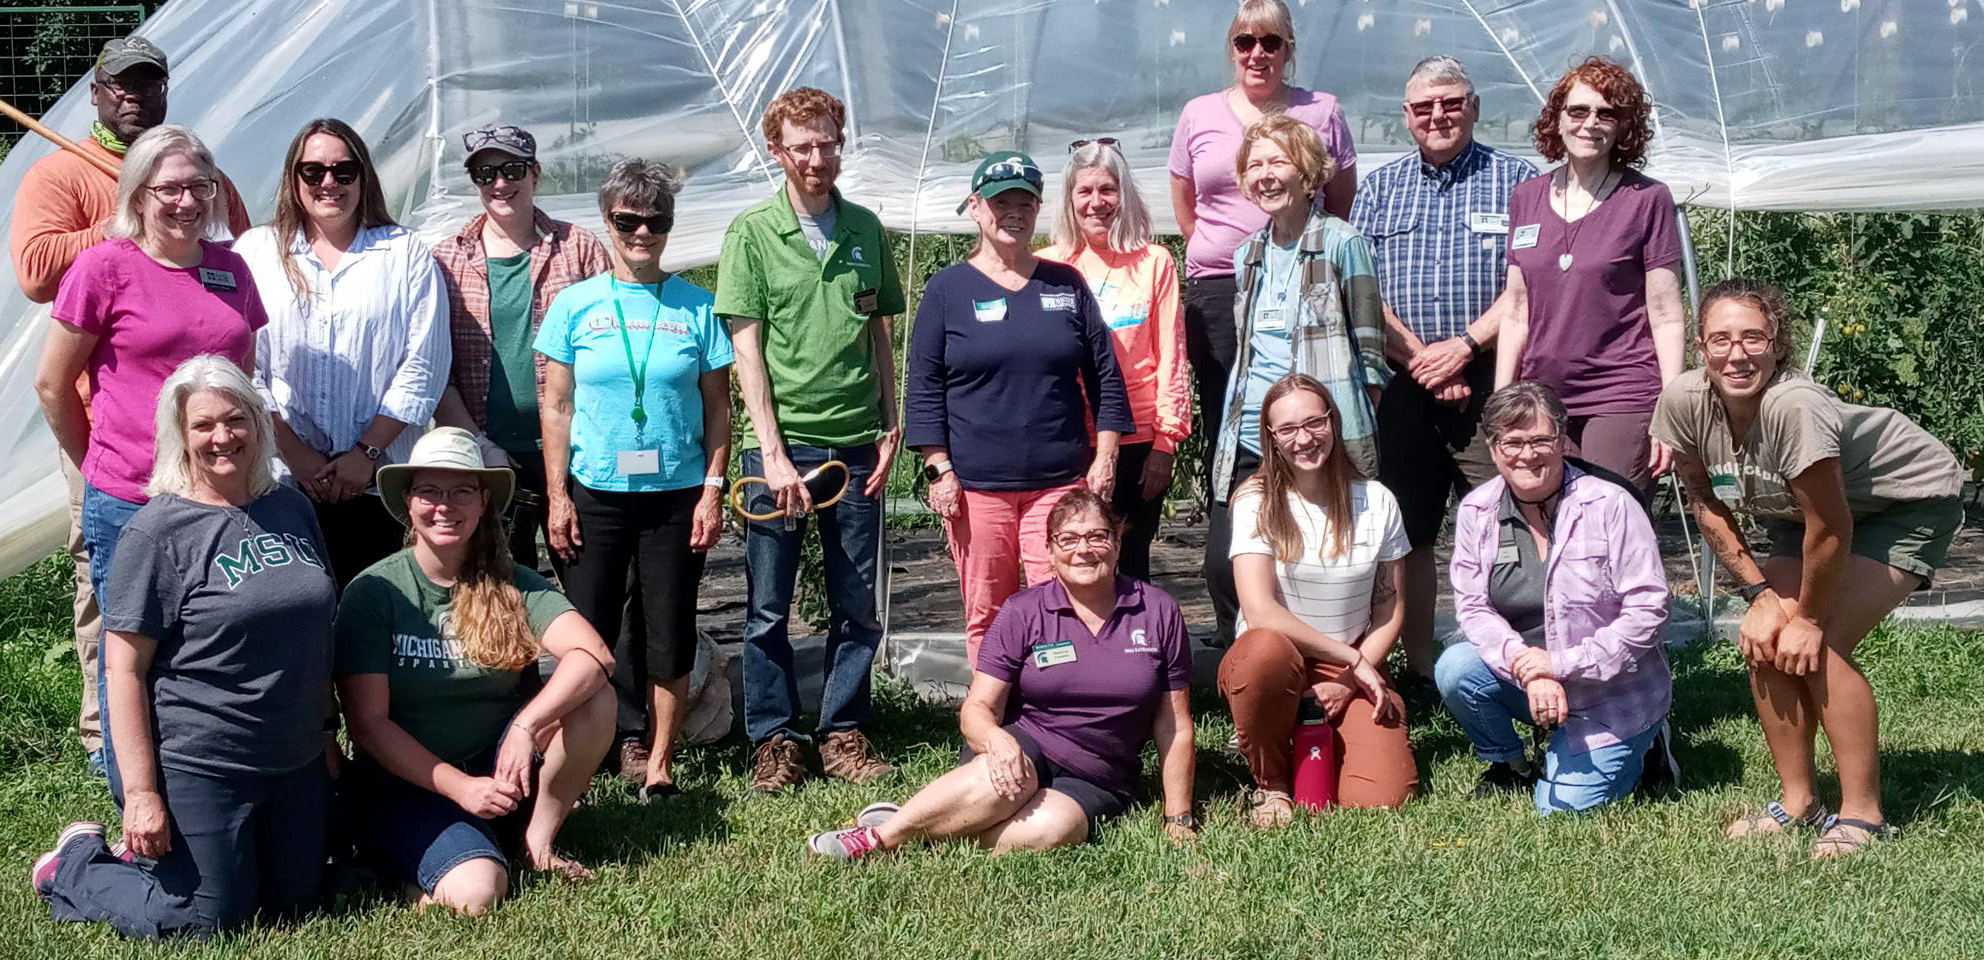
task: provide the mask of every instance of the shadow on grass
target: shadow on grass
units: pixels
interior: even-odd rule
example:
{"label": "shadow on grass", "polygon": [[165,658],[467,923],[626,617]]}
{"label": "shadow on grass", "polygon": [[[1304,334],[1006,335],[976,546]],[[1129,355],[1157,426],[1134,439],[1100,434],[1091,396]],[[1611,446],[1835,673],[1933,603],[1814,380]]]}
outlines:
{"label": "shadow on grass", "polygon": [[1881,756],[1884,811],[1890,823],[1903,827],[1938,820],[1953,799],[1984,799],[1984,754],[1947,750],[1903,750],[1884,751]]}

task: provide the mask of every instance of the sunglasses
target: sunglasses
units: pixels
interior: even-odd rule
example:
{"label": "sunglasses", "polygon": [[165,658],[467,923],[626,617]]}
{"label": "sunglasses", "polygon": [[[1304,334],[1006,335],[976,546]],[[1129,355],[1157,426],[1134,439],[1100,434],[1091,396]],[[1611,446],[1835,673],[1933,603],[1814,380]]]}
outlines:
{"label": "sunglasses", "polygon": [[521,181],[528,175],[531,165],[529,161],[519,159],[496,164],[481,164],[468,166],[468,174],[472,182],[478,185],[492,185],[499,175],[504,179],[513,183]]}
{"label": "sunglasses", "polygon": [[1594,116],[1600,123],[1613,124],[1619,120],[1620,114],[1616,108],[1608,106],[1594,108],[1587,105],[1580,104],[1567,106],[1563,110],[1563,115],[1575,123],[1581,123]]}
{"label": "sunglasses", "polygon": [[515,125],[500,125],[489,128],[474,131],[465,138],[465,147],[471,155],[478,150],[490,145],[504,146],[529,137],[527,132]]}
{"label": "sunglasses", "polygon": [[1267,34],[1257,37],[1253,35],[1242,33],[1234,36],[1231,41],[1234,49],[1241,54],[1250,53],[1258,43],[1262,51],[1270,55],[1279,52],[1285,43],[1284,38],[1275,34]]}
{"label": "sunglasses", "polygon": [[1008,159],[988,167],[980,181],[981,185],[1010,180],[1024,180],[1036,186],[1042,185],[1042,175],[1037,167],[1014,159]]}
{"label": "sunglasses", "polygon": [[1118,138],[1108,137],[1075,139],[1069,143],[1069,152],[1073,153],[1091,144],[1103,147],[1120,149]]}
{"label": "sunglasses", "polygon": [[608,220],[617,232],[630,235],[636,232],[642,225],[646,225],[650,234],[658,236],[669,233],[673,224],[672,214],[656,214],[644,216],[625,212],[614,212],[608,215]]}
{"label": "sunglasses", "polygon": [[363,172],[363,166],[358,160],[349,159],[332,164],[327,164],[316,162],[298,162],[293,169],[294,174],[305,183],[313,186],[321,184],[325,175],[329,174],[338,185],[349,185],[359,180]]}
{"label": "sunglasses", "polygon": [[1460,114],[1465,108],[1468,98],[1464,96],[1458,97],[1434,98],[1410,103],[1406,105],[1415,117],[1429,118],[1440,112],[1448,114]]}

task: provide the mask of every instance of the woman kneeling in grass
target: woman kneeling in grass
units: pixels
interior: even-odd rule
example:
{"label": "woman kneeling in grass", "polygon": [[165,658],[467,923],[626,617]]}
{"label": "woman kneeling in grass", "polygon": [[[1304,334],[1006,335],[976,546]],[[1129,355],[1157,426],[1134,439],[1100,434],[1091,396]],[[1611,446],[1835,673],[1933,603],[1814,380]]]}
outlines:
{"label": "woman kneeling in grass", "polygon": [[[1779,833],[1798,826],[1822,831],[1811,855],[1818,860],[1846,855],[1891,832],[1880,808],[1876,710],[1872,689],[1852,656],[1861,639],[1912,591],[1929,584],[1963,518],[1960,467],[1947,447],[1892,409],[1846,404],[1789,365],[1791,316],[1781,292],[1765,283],[1733,278],[1713,286],[1703,297],[1698,347],[1704,367],[1675,378],[1662,392],[1651,429],[1656,438],[1672,447],[1705,541],[1738,581],[1749,608],[1738,634],[1760,720],[1780,781],[1780,799],[1728,825],[1729,837]],[[1823,726],[1835,758],[1841,790],[1840,813],[1831,816],[1814,791],[1814,737]],[[1739,511],[1767,521],[1770,554],[1760,567],[1735,520]]]}
{"label": "woman kneeling in grass", "polygon": [[1174,841],[1188,837],[1198,826],[1192,814],[1193,730],[1188,704],[1191,658],[1183,617],[1174,599],[1147,583],[1115,574],[1121,526],[1107,498],[1081,488],[1064,495],[1048,514],[1048,543],[1054,578],[1009,597],[987,632],[959,721],[965,743],[958,767],[926,786],[901,806],[879,803],[862,810],[852,828],[812,835],[807,844],[812,853],[852,860],[914,840],[969,839],[995,852],[1076,844],[1093,837],[1100,822],[1127,809],[1145,743],[1155,739],[1160,755],[1166,830]]}
{"label": "woman kneeling in grass", "polygon": [[[473,916],[494,907],[508,891],[507,857],[521,845],[532,867],[578,880],[591,877],[586,869],[553,853],[553,840],[605,756],[613,730],[612,659],[599,636],[543,576],[511,561],[501,518],[516,482],[509,468],[485,468],[475,439],[463,429],[437,428],[415,444],[408,462],[382,468],[378,476],[381,497],[395,518],[412,528],[412,545],[365,570],[347,587],[338,612],[335,672],[349,730],[359,754],[347,776],[355,838],[361,854],[387,877],[419,886],[421,905],[439,904]],[[538,686],[538,657],[546,651],[558,660],[556,670]]]}

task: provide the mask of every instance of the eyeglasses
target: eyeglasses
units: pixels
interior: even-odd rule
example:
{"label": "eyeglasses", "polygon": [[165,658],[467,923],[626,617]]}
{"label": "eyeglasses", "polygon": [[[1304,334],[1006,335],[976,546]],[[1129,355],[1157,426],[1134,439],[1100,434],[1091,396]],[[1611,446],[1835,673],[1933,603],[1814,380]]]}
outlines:
{"label": "eyeglasses", "polygon": [[1465,96],[1434,98],[1405,104],[1413,115],[1420,118],[1430,118],[1441,112],[1448,114],[1458,114],[1464,110],[1469,98]]}
{"label": "eyeglasses", "polygon": [[1071,141],[1068,149],[1071,154],[1089,145],[1093,144],[1101,147],[1118,148],[1119,142],[1118,138],[1109,137],[1078,139]]}
{"label": "eyeglasses", "polygon": [[526,140],[534,141],[526,131],[516,125],[499,125],[473,131],[465,137],[465,147],[469,155],[487,146],[495,145],[500,147]]}
{"label": "eyeglasses", "polygon": [[1725,333],[1719,333],[1703,338],[1704,351],[1710,356],[1720,358],[1729,356],[1732,352],[1733,348],[1740,344],[1742,352],[1747,355],[1755,355],[1766,351],[1774,341],[1773,336],[1757,331],[1747,331],[1739,336],[1733,337]]}
{"label": "eyeglasses", "polygon": [[413,486],[409,491],[410,496],[429,505],[439,505],[444,503],[457,507],[466,507],[477,503],[483,491],[480,486],[460,486],[445,488],[432,485]]}
{"label": "eyeglasses", "polygon": [[642,225],[646,225],[649,233],[658,236],[669,233],[673,224],[672,214],[660,214],[642,215],[626,212],[616,211],[608,214],[608,220],[617,232],[630,235],[636,232]]}
{"label": "eyeglasses", "polygon": [[1495,439],[1492,444],[1499,453],[1506,458],[1512,459],[1526,455],[1540,455],[1556,450],[1562,438],[1557,435],[1545,435],[1527,438],[1512,437]]}
{"label": "eyeglasses", "polygon": [[105,75],[98,75],[94,81],[95,85],[112,95],[120,98],[141,100],[155,98],[167,92],[168,83],[167,79],[146,80],[122,82]]}
{"label": "eyeglasses", "polygon": [[196,201],[205,202],[213,200],[217,194],[219,185],[216,180],[202,178],[181,183],[165,183],[146,186],[159,201],[168,204],[177,204],[187,192],[191,194]]}
{"label": "eyeglasses", "polygon": [[828,160],[839,158],[843,146],[840,141],[821,141],[821,142],[797,144],[778,144],[778,150],[798,158],[817,156],[821,159]]}
{"label": "eyeglasses", "polygon": [[1084,545],[1096,549],[1106,549],[1114,543],[1116,534],[1104,528],[1085,532],[1067,532],[1056,534],[1050,538],[1053,545],[1059,549],[1069,551],[1078,549]]}
{"label": "eyeglasses", "polygon": [[1594,108],[1588,105],[1578,104],[1563,107],[1563,115],[1574,123],[1582,123],[1594,116],[1599,123],[1609,125],[1614,124],[1619,120],[1620,114],[1616,108],[1608,106]]}
{"label": "eyeglasses", "polygon": [[1234,49],[1240,53],[1245,54],[1250,53],[1258,43],[1262,51],[1271,55],[1280,51],[1285,43],[1284,37],[1274,34],[1267,34],[1257,37],[1253,35],[1242,33],[1234,36],[1231,41]]}
{"label": "eyeglasses", "polygon": [[1279,443],[1294,443],[1303,436],[1318,437],[1329,436],[1332,432],[1332,422],[1326,417],[1316,417],[1300,423],[1271,428],[1270,433]]}
{"label": "eyeglasses", "polygon": [[529,161],[519,159],[496,164],[481,164],[468,167],[468,175],[475,185],[492,185],[499,175],[505,180],[513,183],[523,180],[530,171],[531,165]]}
{"label": "eyeglasses", "polygon": [[293,169],[294,174],[305,183],[312,186],[320,185],[328,173],[338,185],[349,185],[357,181],[363,173],[364,167],[357,159],[348,159],[334,164],[327,164],[316,162],[298,162]]}

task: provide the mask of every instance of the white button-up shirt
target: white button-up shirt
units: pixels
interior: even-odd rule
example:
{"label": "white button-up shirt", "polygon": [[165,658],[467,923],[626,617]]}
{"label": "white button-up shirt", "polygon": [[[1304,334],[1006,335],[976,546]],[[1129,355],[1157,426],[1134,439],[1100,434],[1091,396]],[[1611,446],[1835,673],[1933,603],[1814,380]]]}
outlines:
{"label": "white button-up shirt", "polygon": [[[292,254],[308,285],[309,295],[299,300],[282,268],[272,226],[248,230],[233,247],[247,261],[270,320],[257,337],[254,382],[271,407],[305,445],[332,457],[352,449],[371,420],[380,415],[409,424],[385,450],[381,463],[405,462],[433,414],[447,382],[452,357],[447,324],[448,299],[442,276],[429,249],[411,231],[399,226],[362,228],[335,268],[325,269],[300,232],[291,241]],[[276,458],[277,476],[287,479],[286,465]]]}

